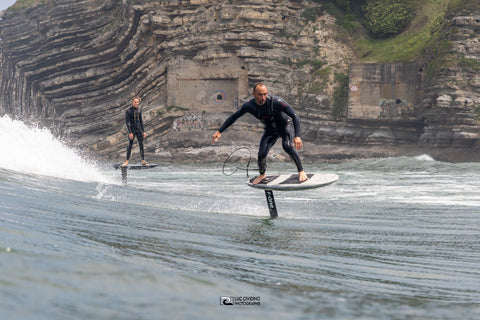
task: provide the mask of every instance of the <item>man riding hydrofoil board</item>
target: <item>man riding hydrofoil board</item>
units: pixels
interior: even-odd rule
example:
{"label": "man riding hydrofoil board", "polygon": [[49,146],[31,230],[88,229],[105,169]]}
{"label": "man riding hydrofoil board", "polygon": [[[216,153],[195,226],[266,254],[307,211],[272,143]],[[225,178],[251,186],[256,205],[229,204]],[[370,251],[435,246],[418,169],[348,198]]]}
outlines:
{"label": "man riding hydrofoil board", "polygon": [[[300,150],[304,145],[300,136],[300,124],[298,115],[295,112],[282,98],[268,94],[268,89],[264,83],[256,83],[252,91],[253,98],[241,106],[239,110],[234,113],[229,117],[212,137],[212,144],[216,142],[227,128],[232,125],[235,121],[246,113],[250,113],[264,124],[264,131],[260,142],[257,161],[260,175],[254,179],[253,184],[259,184],[262,180],[266,178],[266,159],[269,151],[278,139],[282,137],[282,147],[293,160],[296,165],[299,175],[299,182],[306,181],[308,178],[304,170],[299,156],[296,150]],[[294,137],[292,142],[292,133],[294,133]]]}

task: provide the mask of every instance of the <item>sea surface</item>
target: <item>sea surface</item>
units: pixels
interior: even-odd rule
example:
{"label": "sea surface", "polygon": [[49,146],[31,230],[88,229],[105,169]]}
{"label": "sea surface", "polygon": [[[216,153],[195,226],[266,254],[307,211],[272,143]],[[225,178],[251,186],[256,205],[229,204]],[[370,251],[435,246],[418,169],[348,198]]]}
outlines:
{"label": "sea surface", "polygon": [[[121,174],[108,163],[95,162],[84,158],[60,142],[47,130],[29,127],[3,116],[0,120],[1,137],[0,144],[0,310],[1,319],[366,319],[480,319],[480,163],[453,164],[436,161],[427,155],[351,161],[335,164],[305,165],[308,172],[336,173],[341,178],[335,184],[319,189],[297,192],[275,192],[279,219],[270,219],[263,191],[247,187],[244,170],[228,176],[222,174],[222,164],[188,165],[163,164],[150,170],[129,171],[127,184],[122,183]],[[294,164],[271,162],[268,173],[294,172]]]}

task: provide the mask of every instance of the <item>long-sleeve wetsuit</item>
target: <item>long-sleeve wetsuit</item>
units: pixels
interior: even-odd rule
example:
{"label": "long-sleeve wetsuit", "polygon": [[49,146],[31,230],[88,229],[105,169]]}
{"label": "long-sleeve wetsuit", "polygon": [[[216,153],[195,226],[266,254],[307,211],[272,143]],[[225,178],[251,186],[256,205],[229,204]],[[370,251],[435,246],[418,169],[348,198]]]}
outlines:
{"label": "long-sleeve wetsuit", "polygon": [[[250,113],[264,124],[264,132],[260,142],[258,154],[258,164],[260,174],[264,174],[266,169],[266,158],[270,149],[275,143],[280,136],[282,139],[282,147],[291,157],[294,161],[300,173],[303,169],[300,158],[293,145],[292,130],[294,133],[294,137],[299,137],[300,127],[299,117],[289,105],[284,100],[279,97],[269,95],[263,105],[259,106],[253,98],[241,106],[241,108],[231,115],[223,124],[218,131],[221,133],[234,123],[239,118],[245,114]],[[293,130],[292,129],[292,121],[293,123]]]}
{"label": "long-sleeve wetsuit", "polygon": [[134,137],[133,139],[129,139],[129,144],[127,150],[126,160],[129,160],[131,154],[133,143],[136,136],[139,144],[141,159],[144,160],[144,138],[143,134],[144,132],[143,125],[142,114],[137,108],[131,107],[126,110],[125,116],[126,122],[126,126],[129,134],[132,133]]}

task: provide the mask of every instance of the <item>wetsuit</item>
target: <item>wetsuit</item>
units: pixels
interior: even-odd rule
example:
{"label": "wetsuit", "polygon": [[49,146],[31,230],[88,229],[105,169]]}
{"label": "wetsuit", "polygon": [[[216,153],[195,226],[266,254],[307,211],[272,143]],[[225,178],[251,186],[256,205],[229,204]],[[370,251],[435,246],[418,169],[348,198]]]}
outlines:
{"label": "wetsuit", "polygon": [[[293,138],[299,136],[300,126],[299,117],[294,111],[284,100],[279,97],[269,95],[263,105],[259,107],[254,98],[242,105],[240,109],[230,116],[223,124],[218,131],[222,133],[239,118],[245,114],[250,113],[264,124],[264,132],[260,142],[258,154],[258,164],[260,174],[264,174],[266,170],[266,158],[269,151],[278,138],[282,137],[282,147],[291,157],[294,161],[300,173],[303,169],[300,158],[293,145]],[[292,135],[294,130],[294,136]]]}
{"label": "wetsuit", "polygon": [[136,136],[139,144],[141,159],[144,160],[144,143],[143,145],[144,139],[143,134],[144,130],[143,127],[142,114],[137,108],[131,107],[126,110],[125,116],[126,114],[126,124],[128,132],[133,134],[133,139],[129,139],[129,144],[127,150],[126,160],[129,160],[131,154],[133,143]]}

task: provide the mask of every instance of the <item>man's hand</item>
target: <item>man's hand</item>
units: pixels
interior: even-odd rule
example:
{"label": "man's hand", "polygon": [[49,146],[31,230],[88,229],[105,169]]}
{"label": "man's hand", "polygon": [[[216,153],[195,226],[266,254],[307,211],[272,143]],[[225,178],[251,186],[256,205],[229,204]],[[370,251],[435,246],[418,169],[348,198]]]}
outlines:
{"label": "man's hand", "polygon": [[221,134],[218,130],[212,137],[212,144],[214,144],[221,136]]}
{"label": "man's hand", "polygon": [[129,139],[132,140],[134,139],[134,137],[133,133],[130,133],[129,135]]}
{"label": "man's hand", "polygon": [[294,140],[294,146],[296,150],[301,150],[303,147],[303,143],[300,137],[295,137]]}

